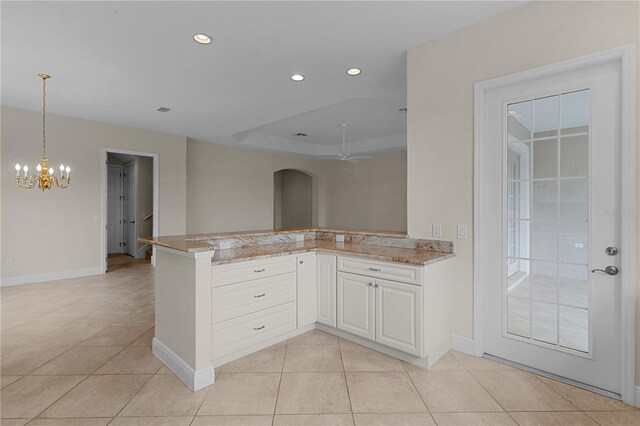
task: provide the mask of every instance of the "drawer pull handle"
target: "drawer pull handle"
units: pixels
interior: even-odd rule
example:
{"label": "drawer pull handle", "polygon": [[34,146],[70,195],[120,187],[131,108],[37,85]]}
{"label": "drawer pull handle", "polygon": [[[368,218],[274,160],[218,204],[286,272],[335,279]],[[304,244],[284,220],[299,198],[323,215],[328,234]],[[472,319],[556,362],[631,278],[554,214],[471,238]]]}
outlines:
{"label": "drawer pull handle", "polygon": [[265,293],[261,293],[263,294],[255,295],[254,294],[254,298],[260,298],[265,296],[267,294]]}
{"label": "drawer pull handle", "polygon": [[377,268],[369,267],[369,270],[379,272],[380,270],[380,268]]}
{"label": "drawer pull handle", "polygon": [[254,326],[253,330],[256,331],[260,330],[265,328],[265,325],[262,325],[262,326],[255,328]]}
{"label": "drawer pull handle", "polygon": [[254,270],[254,273],[258,273],[263,272],[265,271],[264,267],[263,269],[260,269]]}

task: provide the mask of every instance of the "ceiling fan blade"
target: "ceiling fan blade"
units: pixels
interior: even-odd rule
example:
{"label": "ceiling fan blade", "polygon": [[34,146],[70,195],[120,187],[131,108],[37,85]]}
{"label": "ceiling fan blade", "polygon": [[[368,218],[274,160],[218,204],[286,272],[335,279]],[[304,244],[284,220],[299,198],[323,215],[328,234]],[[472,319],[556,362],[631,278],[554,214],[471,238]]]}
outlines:
{"label": "ceiling fan blade", "polygon": [[339,160],[342,158],[339,156],[314,156],[311,158],[315,159],[322,160]]}

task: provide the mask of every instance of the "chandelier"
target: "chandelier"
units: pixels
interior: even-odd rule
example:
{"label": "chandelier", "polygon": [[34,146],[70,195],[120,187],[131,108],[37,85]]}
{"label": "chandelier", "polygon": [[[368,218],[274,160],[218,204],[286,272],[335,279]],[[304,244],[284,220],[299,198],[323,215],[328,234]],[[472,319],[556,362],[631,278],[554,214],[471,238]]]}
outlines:
{"label": "chandelier", "polygon": [[[37,74],[42,79],[43,83],[42,114],[42,132],[43,146],[41,163],[38,164],[36,168],[39,173],[30,175],[28,173],[29,169],[26,164],[21,168],[20,164],[16,164],[15,168],[16,172],[16,183],[18,187],[26,189],[31,189],[37,186],[40,190],[55,188],[67,188],[70,183],[70,167],[61,164],[59,168],[60,172],[58,177],[54,173],[54,169],[48,166],[48,160],[46,157],[46,80],[52,77],[46,74]],[[22,179],[20,176],[21,169],[23,173]]]}

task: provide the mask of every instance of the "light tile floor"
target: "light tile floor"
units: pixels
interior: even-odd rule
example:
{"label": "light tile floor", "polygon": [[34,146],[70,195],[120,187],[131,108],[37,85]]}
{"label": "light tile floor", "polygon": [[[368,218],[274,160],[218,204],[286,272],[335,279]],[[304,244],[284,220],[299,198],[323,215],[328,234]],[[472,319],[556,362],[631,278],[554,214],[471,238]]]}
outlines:
{"label": "light tile floor", "polygon": [[193,393],[151,353],[154,315],[154,270],[146,263],[133,263],[104,275],[1,289],[2,313],[0,371],[1,425],[354,425],[569,425],[640,425],[640,411],[618,401],[484,359],[457,352],[448,353],[434,368],[426,371],[353,343],[316,330],[225,365],[218,369],[215,385]]}

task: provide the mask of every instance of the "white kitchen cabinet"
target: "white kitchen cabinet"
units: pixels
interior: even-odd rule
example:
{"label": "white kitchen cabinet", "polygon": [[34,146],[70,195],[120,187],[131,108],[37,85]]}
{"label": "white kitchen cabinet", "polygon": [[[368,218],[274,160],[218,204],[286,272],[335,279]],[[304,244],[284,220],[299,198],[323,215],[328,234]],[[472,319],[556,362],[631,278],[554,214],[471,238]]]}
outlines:
{"label": "white kitchen cabinet", "polygon": [[365,338],[373,340],[375,337],[375,294],[373,290],[374,280],[373,278],[340,272],[338,275],[337,288],[337,328]]}
{"label": "white kitchen cabinet", "polygon": [[421,357],[422,347],[422,326],[423,322],[422,301],[422,294],[423,290],[421,286],[412,285],[379,279],[376,279],[374,283],[376,309],[375,342]]}
{"label": "white kitchen cabinet", "polygon": [[336,256],[318,253],[316,261],[317,263],[317,279],[316,283],[317,289],[317,322],[336,328]]}
{"label": "white kitchen cabinet", "polygon": [[316,253],[307,253],[297,256],[297,322],[298,328],[315,323],[317,318],[317,291],[316,287],[317,275],[317,268]]}

